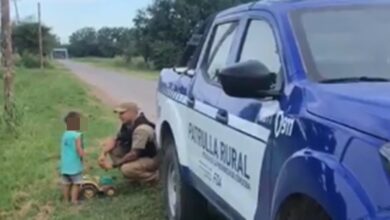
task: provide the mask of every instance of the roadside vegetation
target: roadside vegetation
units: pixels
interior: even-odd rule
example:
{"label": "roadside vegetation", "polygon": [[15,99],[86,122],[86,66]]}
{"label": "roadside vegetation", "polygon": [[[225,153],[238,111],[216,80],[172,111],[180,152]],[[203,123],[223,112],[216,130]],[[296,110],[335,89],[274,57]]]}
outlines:
{"label": "roadside vegetation", "polygon": [[[160,201],[160,192],[158,188],[151,188],[140,186],[133,186],[125,182],[116,171],[105,172],[98,168],[96,162],[100,143],[104,137],[116,131],[116,119],[111,110],[105,107],[84,88],[85,86],[62,68],[55,64],[51,69],[41,70],[20,68],[16,69],[15,94],[17,98],[18,119],[19,123],[16,133],[5,133],[4,124],[0,123],[0,219],[36,219],[40,220],[49,219],[96,219],[153,220],[162,219],[162,205]],[[58,175],[57,171],[59,158],[59,141],[64,128],[63,117],[68,110],[78,110],[84,114],[86,121],[84,125],[86,136],[87,157],[86,162],[91,168],[86,173],[92,175],[113,175],[117,177],[115,181],[118,188],[118,196],[114,198],[99,198],[86,202],[79,207],[73,207],[62,202]],[[1,84],[0,89],[0,97],[3,89]]]}
{"label": "roadside vegetation", "polygon": [[[108,172],[102,171],[97,165],[97,158],[100,148],[100,143],[106,136],[114,134],[117,129],[116,117],[109,108],[99,102],[90,90],[82,83],[58,64],[52,63],[50,59],[50,53],[54,47],[60,46],[58,39],[47,26],[42,25],[42,33],[44,64],[44,70],[38,69],[40,65],[38,39],[38,22],[24,20],[12,25],[12,39],[14,71],[13,100],[15,104],[15,119],[12,123],[14,129],[10,130],[5,118],[4,108],[0,108],[0,220],[16,220],[34,219],[38,220],[67,219],[90,219],[157,220],[162,219],[162,204],[160,200],[160,191],[158,187],[147,187],[131,185],[124,180],[116,170]],[[98,198],[85,202],[79,207],[74,207],[61,201],[62,194],[60,189],[58,169],[59,161],[60,138],[64,129],[63,117],[70,110],[78,110],[85,116],[84,125],[87,157],[86,162],[88,168],[85,174],[96,176],[107,175],[116,177],[115,184],[118,188],[118,196],[111,198]],[[4,106],[4,84],[0,84],[0,106]],[[123,67],[118,63],[114,63],[112,66]]]}
{"label": "roadside vegetation", "polygon": [[[14,61],[16,66],[28,68],[36,68],[40,67],[39,50],[39,45],[37,40],[39,23],[32,21],[26,20],[12,26],[12,42],[15,54]],[[48,59],[53,48],[60,45],[59,41],[56,35],[52,33],[51,29],[45,25],[42,25],[42,37],[43,47],[44,65],[47,68],[52,68],[51,64]]]}

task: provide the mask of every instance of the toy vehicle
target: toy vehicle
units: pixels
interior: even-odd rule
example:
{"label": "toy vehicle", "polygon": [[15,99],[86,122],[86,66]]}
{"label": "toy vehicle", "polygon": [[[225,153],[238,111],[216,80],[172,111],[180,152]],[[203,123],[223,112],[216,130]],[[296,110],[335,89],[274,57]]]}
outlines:
{"label": "toy vehicle", "polygon": [[156,131],[163,158],[162,177],[167,214],[170,220],[188,220],[207,219],[207,204],[211,204],[229,219],[284,220],[303,220],[390,219],[390,27],[390,2],[382,0],[265,0],[235,7],[216,14],[197,32],[203,36],[187,60],[183,58],[183,65],[161,71],[158,86],[157,107],[158,119]]}
{"label": "toy vehicle", "polygon": [[107,196],[112,197],[116,195],[116,190],[114,186],[113,185],[113,179],[110,177],[100,177],[96,176],[94,177],[88,176],[84,176],[83,179],[83,183],[81,186],[81,191],[80,195],[85,199],[91,199],[98,195],[99,194],[103,194]]}

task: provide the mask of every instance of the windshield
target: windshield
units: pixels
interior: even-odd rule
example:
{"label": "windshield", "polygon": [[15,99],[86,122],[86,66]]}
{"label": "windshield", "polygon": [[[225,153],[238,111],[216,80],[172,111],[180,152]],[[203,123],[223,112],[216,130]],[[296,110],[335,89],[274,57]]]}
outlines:
{"label": "windshield", "polygon": [[390,79],[390,6],[370,6],[348,7],[333,7],[317,9],[301,10],[293,13],[293,20],[295,32],[298,38],[298,42],[307,71],[311,77],[317,80],[324,80],[344,78],[369,77]]}

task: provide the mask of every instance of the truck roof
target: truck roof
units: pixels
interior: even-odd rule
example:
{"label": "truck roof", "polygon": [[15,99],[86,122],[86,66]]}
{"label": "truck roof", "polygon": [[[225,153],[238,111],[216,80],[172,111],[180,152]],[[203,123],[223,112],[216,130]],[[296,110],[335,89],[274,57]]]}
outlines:
{"label": "truck roof", "polygon": [[225,10],[218,13],[217,17],[222,17],[237,13],[246,11],[251,10],[265,9],[270,11],[279,12],[285,12],[296,9],[303,8],[312,8],[328,6],[347,5],[364,5],[371,4],[369,5],[381,4],[385,4],[390,5],[390,2],[387,0],[264,0],[260,1],[256,1],[249,3],[239,5]]}

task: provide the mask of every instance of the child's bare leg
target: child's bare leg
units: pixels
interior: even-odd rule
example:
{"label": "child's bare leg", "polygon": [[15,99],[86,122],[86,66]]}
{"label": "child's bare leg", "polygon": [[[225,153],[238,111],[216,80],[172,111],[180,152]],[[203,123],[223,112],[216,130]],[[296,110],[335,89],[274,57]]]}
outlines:
{"label": "child's bare leg", "polygon": [[69,202],[70,201],[71,185],[72,184],[64,184],[63,187],[63,198],[65,202]]}
{"label": "child's bare leg", "polygon": [[73,184],[72,188],[71,189],[71,200],[72,204],[76,204],[74,205],[78,204],[79,194],[80,189],[80,185],[78,184]]}

